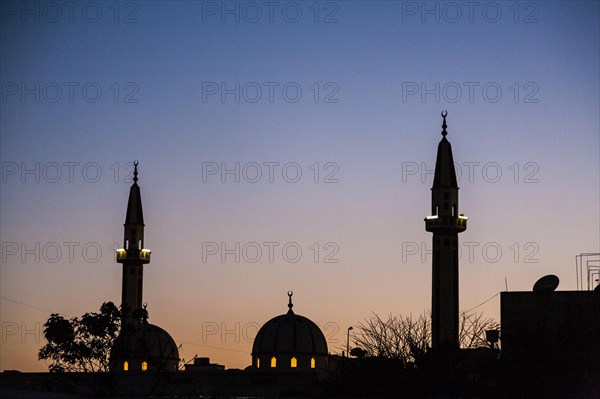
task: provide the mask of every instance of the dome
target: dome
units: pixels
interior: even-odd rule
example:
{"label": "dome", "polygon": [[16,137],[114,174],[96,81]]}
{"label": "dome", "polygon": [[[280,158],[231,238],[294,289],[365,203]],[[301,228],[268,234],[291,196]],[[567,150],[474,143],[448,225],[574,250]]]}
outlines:
{"label": "dome", "polygon": [[178,347],[172,337],[163,329],[155,325],[144,322],[137,327],[126,328],[116,339],[111,351],[110,362],[111,370],[116,371],[144,371],[148,370],[155,371],[176,371],[178,367],[179,359]]}
{"label": "dome", "polygon": [[281,315],[273,318],[264,324],[257,334],[253,344],[252,354],[271,353],[296,353],[319,354],[327,355],[327,345],[325,337],[317,325],[309,319],[301,315],[297,315],[290,309],[287,314]]}
{"label": "dome", "polygon": [[309,319],[293,312],[290,291],[289,296],[289,309],[287,313],[273,318],[264,324],[258,332],[253,344],[252,354],[254,366],[260,369],[261,358],[263,364],[272,368],[282,367],[301,368],[316,368],[319,363],[323,368],[326,364],[328,352],[326,339],[319,327]]}

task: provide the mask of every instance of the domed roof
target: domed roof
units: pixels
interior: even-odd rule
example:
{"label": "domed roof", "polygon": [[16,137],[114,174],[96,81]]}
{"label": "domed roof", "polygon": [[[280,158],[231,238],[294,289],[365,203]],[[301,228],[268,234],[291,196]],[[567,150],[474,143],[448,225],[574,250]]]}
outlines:
{"label": "domed roof", "polygon": [[291,292],[288,293],[289,299],[289,309],[287,313],[273,318],[263,325],[257,334],[253,344],[252,355],[284,353],[295,354],[304,354],[327,355],[328,351],[325,337],[317,325],[308,318],[296,314],[292,311]]}
{"label": "domed roof", "polygon": [[178,347],[172,337],[163,329],[155,325],[143,321],[138,327],[122,330],[120,335],[116,339],[111,352],[111,362],[120,362],[125,360],[129,361],[135,359],[144,360],[158,369],[164,368],[166,369],[168,365],[179,361]]}

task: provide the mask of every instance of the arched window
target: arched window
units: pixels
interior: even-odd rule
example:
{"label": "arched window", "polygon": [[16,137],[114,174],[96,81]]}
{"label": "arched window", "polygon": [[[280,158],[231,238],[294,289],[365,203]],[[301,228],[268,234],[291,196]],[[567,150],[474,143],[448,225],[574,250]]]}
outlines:
{"label": "arched window", "polygon": [[316,361],[314,357],[312,359],[311,357],[310,363],[310,367],[314,369],[316,366]]}
{"label": "arched window", "polygon": [[129,367],[129,365],[127,361],[126,360],[123,364],[123,369],[124,371],[128,371]]}
{"label": "arched window", "polygon": [[272,357],[271,362],[271,367],[274,368],[276,367],[276,357]]}
{"label": "arched window", "polygon": [[457,216],[456,213],[456,204],[453,204],[452,209],[452,216],[456,217]]}
{"label": "arched window", "polygon": [[129,240],[126,240],[125,245],[125,249],[128,250],[129,248]]}
{"label": "arched window", "polygon": [[256,367],[259,368],[260,368],[260,358],[256,358]]}
{"label": "arched window", "polygon": [[292,357],[291,360],[291,365],[290,363],[291,368],[296,368],[297,366],[297,359],[294,357]]}
{"label": "arched window", "polygon": [[145,361],[144,360],[141,364],[141,370],[143,371],[147,371],[148,367],[148,363]]}
{"label": "arched window", "polygon": [[138,249],[140,249],[141,251],[142,247],[142,240],[139,240],[138,245]]}

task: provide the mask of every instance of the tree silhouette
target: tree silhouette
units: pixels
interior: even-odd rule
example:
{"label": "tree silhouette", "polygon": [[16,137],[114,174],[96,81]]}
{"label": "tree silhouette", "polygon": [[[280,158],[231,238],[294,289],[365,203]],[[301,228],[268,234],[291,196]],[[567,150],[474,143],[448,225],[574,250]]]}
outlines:
{"label": "tree silhouette", "polygon": [[[366,357],[373,357],[393,359],[402,361],[405,365],[417,363],[431,347],[431,319],[430,314],[423,314],[415,319],[411,316],[406,316],[389,314],[387,320],[383,319],[374,312],[371,317],[358,324],[354,329],[353,340],[354,346],[362,349]],[[459,342],[461,348],[477,348],[487,346],[485,331],[499,329],[499,325],[493,318],[485,318],[482,313],[471,313],[461,312],[459,323]]]}
{"label": "tree silhouette", "polygon": [[484,317],[483,313],[471,313],[461,312],[459,322],[459,339],[460,347],[464,349],[471,349],[485,347],[489,347],[490,345],[486,338],[486,330],[500,330],[500,324],[492,318],[488,318]]}
{"label": "tree silhouette", "polygon": [[121,312],[112,302],[106,302],[101,305],[99,313],[86,313],[80,318],[75,317],[68,320],[56,313],[52,313],[44,325],[44,334],[47,344],[41,348],[38,354],[38,359],[49,361],[49,371],[54,372],[79,371],[89,372],[102,371],[108,371],[108,361],[111,348],[119,332]]}

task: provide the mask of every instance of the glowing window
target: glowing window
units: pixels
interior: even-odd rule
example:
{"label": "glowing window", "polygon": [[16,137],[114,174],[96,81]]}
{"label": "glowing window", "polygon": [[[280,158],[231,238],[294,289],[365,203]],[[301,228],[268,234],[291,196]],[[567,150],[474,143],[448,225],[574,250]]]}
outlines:
{"label": "glowing window", "polygon": [[127,361],[125,361],[123,365],[123,369],[124,371],[128,371],[129,366]]}
{"label": "glowing window", "polygon": [[257,358],[256,361],[256,367],[259,368],[260,368],[260,358]]}
{"label": "glowing window", "polygon": [[147,371],[148,367],[148,365],[146,361],[143,361],[141,365],[142,372],[143,371]]}
{"label": "glowing window", "polygon": [[271,362],[271,367],[274,368],[276,367],[276,358],[274,357],[272,357]]}
{"label": "glowing window", "polygon": [[129,248],[129,240],[126,240],[125,245],[125,249],[128,250]]}
{"label": "glowing window", "polygon": [[316,366],[316,362],[315,358],[311,358],[310,364],[311,368],[315,368]]}
{"label": "glowing window", "polygon": [[142,240],[139,240],[138,243],[138,249],[142,249]]}
{"label": "glowing window", "polygon": [[292,368],[296,368],[297,366],[297,359],[294,357],[292,357],[291,360],[291,366]]}

